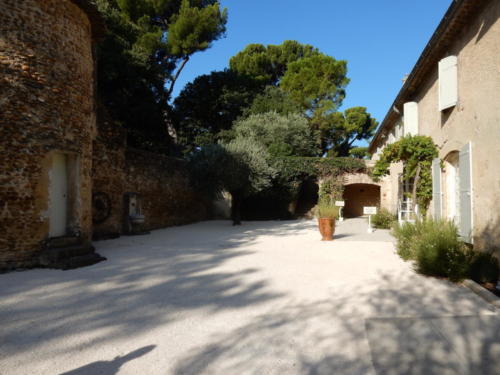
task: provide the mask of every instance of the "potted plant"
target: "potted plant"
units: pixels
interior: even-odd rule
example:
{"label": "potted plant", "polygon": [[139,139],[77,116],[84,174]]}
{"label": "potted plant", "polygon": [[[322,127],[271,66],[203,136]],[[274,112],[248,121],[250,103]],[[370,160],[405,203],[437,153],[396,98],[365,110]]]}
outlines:
{"label": "potted plant", "polygon": [[339,213],[339,208],[335,206],[328,204],[321,203],[316,206],[315,210],[318,221],[319,230],[322,236],[322,241],[329,241],[333,240],[333,236],[335,229],[335,221],[338,217]]}

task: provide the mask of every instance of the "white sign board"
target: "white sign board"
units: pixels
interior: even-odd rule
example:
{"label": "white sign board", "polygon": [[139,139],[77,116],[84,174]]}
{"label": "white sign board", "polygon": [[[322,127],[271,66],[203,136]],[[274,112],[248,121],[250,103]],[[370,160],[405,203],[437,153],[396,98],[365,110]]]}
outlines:
{"label": "white sign board", "polygon": [[345,206],[345,202],[343,201],[335,201],[335,206],[339,207],[343,207]]}
{"label": "white sign board", "polygon": [[373,206],[375,207],[366,206],[365,208],[364,206],[363,214],[368,215],[372,215],[377,213],[377,207]]}

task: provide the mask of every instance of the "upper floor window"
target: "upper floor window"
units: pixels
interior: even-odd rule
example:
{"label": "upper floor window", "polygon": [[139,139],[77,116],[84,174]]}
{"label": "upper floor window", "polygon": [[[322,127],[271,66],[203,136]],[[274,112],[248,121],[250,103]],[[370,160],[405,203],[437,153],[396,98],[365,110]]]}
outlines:
{"label": "upper floor window", "polygon": [[458,100],[457,75],[457,56],[449,56],[439,61],[439,110],[442,111],[448,108],[452,107],[456,105]]}
{"label": "upper floor window", "polygon": [[404,136],[409,134],[414,135],[418,135],[418,104],[415,102],[408,102],[403,105],[404,117]]}

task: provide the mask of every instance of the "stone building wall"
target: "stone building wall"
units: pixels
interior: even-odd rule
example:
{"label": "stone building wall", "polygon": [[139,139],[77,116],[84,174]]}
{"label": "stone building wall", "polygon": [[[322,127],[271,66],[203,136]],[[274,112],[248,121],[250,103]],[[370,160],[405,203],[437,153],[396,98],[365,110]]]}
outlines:
{"label": "stone building wall", "polygon": [[206,219],[208,214],[206,202],[190,188],[185,162],[182,160],[126,147],[126,133],[111,122],[101,122],[99,126],[99,133],[94,143],[93,168],[92,176],[94,193],[104,193],[109,197],[111,204],[110,216],[101,223],[94,223],[94,238],[104,238],[111,234],[122,234],[124,227],[124,194],[131,192],[138,193],[142,201],[142,213],[145,217],[144,229],[148,230],[183,224]]}
{"label": "stone building wall", "polygon": [[496,209],[500,204],[500,101],[499,97],[500,83],[500,1],[490,1],[460,33],[442,57],[453,55],[457,56],[458,84],[458,104],[442,113],[438,108],[439,79],[437,66],[426,78],[419,88],[414,99],[418,104],[420,134],[431,136],[439,149],[439,156],[443,161],[453,152],[457,152],[470,141],[472,145],[473,233],[475,248],[495,250],[500,258],[500,215]]}
{"label": "stone building wall", "polygon": [[0,268],[32,265],[49,231],[48,200],[49,172],[53,154],[57,152],[65,154],[75,167],[73,176],[75,187],[70,210],[68,229],[89,238],[91,230],[91,156],[95,125],[93,78],[94,70],[92,51],[92,31],[88,16],[82,9],[70,0],[0,0],[0,210]]}

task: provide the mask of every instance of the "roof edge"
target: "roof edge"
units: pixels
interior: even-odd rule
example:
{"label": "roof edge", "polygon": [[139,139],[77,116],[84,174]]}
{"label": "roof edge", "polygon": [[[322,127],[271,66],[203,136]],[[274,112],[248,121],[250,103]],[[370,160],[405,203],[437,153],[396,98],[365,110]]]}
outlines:
{"label": "roof edge", "polygon": [[373,153],[374,149],[374,145],[379,139],[384,130],[391,122],[400,116],[394,111],[403,104],[409,95],[413,93],[411,89],[415,87],[419,82],[418,81],[427,71],[430,67],[428,63],[432,63],[432,55],[439,52],[444,47],[439,43],[447,32],[452,24],[456,19],[461,10],[468,11],[465,8],[466,5],[474,10],[484,4],[489,0],[452,0],[451,4],[422,52],[412,70],[399,92],[368,146],[368,152]]}

